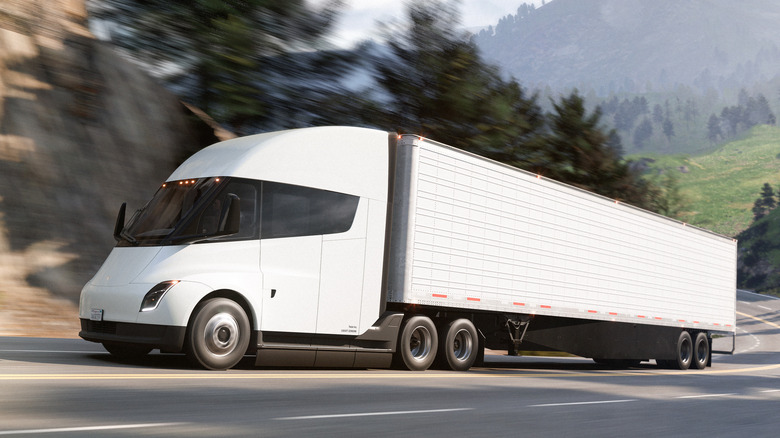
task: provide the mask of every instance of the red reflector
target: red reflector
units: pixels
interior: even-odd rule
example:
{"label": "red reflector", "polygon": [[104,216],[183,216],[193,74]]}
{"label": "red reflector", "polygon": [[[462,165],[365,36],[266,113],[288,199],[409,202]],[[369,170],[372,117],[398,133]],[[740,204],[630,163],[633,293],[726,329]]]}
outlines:
{"label": "red reflector", "polygon": [[513,305],[521,306],[525,306],[525,303],[515,302],[514,301]]}
{"label": "red reflector", "polygon": [[552,307],[549,305],[541,305],[540,307],[542,308],[549,309]]}
{"label": "red reflector", "polygon": [[619,314],[616,312],[609,312],[610,315],[616,316]]}
{"label": "red reflector", "polygon": [[588,310],[588,313],[599,313],[595,310]]}
{"label": "red reflector", "polygon": [[447,298],[447,295],[443,294],[432,294],[433,297],[438,298]]}
{"label": "red reflector", "polygon": [[467,300],[470,301],[474,301],[478,302],[482,300],[479,298],[477,298],[467,297]]}
{"label": "red reflector", "polygon": [[642,315],[637,315],[638,318],[646,318],[646,316]]}

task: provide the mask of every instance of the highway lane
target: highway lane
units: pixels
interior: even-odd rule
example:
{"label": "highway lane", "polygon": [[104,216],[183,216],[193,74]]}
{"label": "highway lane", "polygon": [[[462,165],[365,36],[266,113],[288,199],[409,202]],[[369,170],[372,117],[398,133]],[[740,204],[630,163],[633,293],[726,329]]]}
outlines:
{"label": "highway lane", "polygon": [[[236,369],[223,372],[207,372],[191,369],[182,356],[153,354],[143,362],[130,364],[114,361],[99,345],[76,340],[58,339],[0,338],[0,436],[319,436],[491,436],[495,435],[588,436],[617,436],[662,434],[672,436],[777,436],[780,420],[775,420],[780,405],[780,300],[740,292],[738,296],[738,330],[735,355],[716,355],[713,367],[703,371],[660,370],[649,364],[627,370],[612,370],[578,358],[525,358],[489,357],[488,365],[465,373],[434,371],[418,373],[389,370],[308,370],[254,369],[249,359]],[[718,348],[731,347],[731,340],[720,339]]]}

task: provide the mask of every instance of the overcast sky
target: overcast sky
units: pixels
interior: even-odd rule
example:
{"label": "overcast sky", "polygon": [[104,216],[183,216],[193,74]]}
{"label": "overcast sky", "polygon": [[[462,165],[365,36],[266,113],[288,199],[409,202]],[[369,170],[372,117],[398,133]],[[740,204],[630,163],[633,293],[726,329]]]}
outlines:
{"label": "overcast sky", "polygon": [[[379,38],[377,22],[390,22],[394,19],[399,20],[404,18],[407,0],[346,0],[346,5],[337,24],[332,41],[342,47],[349,47],[362,40]],[[485,27],[496,24],[500,18],[509,14],[515,14],[522,3],[533,3],[537,7],[541,6],[542,0],[459,0],[461,7],[461,19],[465,28]],[[315,4],[319,3],[325,0],[309,0]]]}

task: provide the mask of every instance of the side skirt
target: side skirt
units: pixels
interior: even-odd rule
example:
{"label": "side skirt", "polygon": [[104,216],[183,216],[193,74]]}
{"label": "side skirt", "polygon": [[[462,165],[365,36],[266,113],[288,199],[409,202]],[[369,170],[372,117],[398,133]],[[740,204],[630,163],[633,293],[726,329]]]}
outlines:
{"label": "side skirt", "polygon": [[260,366],[305,367],[362,368],[388,368],[392,361],[392,356],[396,349],[398,334],[404,313],[386,312],[369,330],[358,336],[324,335],[303,333],[269,332],[258,331],[255,333],[257,340],[257,354],[255,365]]}

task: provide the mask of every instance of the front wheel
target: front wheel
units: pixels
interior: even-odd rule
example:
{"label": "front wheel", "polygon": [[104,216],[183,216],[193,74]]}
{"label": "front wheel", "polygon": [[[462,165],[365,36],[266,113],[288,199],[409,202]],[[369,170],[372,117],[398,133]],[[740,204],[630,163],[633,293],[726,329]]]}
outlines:
{"label": "front wheel", "polygon": [[396,365],[406,368],[413,371],[423,371],[429,368],[432,364],[436,356],[438,344],[438,338],[435,326],[429,317],[423,316],[413,316],[406,321],[399,337],[396,355]]}
{"label": "front wheel", "polygon": [[224,298],[214,298],[203,302],[196,307],[186,338],[186,346],[187,356],[194,365],[208,369],[219,370],[228,369],[238,364],[246,352],[249,345],[250,335],[250,324],[245,312],[241,306],[234,301]]}
{"label": "front wheel", "polygon": [[471,321],[467,319],[459,319],[451,322],[447,325],[445,335],[439,348],[439,354],[443,356],[441,362],[454,371],[466,371],[473,365],[477,357],[478,347],[478,341],[477,330]]}

